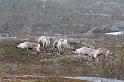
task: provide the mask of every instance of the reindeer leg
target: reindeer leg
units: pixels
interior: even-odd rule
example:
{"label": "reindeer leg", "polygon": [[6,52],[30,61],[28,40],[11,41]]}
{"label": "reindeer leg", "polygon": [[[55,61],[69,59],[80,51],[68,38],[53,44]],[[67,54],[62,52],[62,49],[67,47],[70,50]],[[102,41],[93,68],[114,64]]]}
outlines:
{"label": "reindeer leg", "polygon": [[99,59],[97,56],[96,61],[98,64]]}
{"label": "reindeer leg", "polygon": [[58,47],[58,55],[62,54],[61,53],[61,49],[62,48]]}
{"label": "reindeer leg", "polygon": [[44,42],[42,45],[43,51],[44,49]]}

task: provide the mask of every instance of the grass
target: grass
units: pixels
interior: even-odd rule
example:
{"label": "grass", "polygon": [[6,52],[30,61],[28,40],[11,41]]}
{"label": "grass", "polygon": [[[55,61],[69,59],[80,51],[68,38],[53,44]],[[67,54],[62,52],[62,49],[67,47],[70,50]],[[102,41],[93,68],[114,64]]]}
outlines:
{"label": "grass", "polygon": [[[108,49],[112,52],[115,53],[116,58],[113,57],[112,59],[106,62],[101,62],[97,63],[85,61],[84,59],[80,58],[74,58],[70,55],[72,55],[72,52],[68,50],[62,55],[57,55],[57,53],[46,53],[46,52],[38,54],[36,52],[32,51],[28,51],[16,48],[16,41],[3,41],[5,42],[0,42],[0,75],[9,75],[13,74],[16,75],[20,74],[29,75],[40,75],[47,76],[45,75],[64,76],[83,76],[81,75],[88,76],[96,76],[113,78],[124,79],[124,64],[123,66],[124,59],[123,52],[124,54],[124,49],[123,45],[116,45],[100,44],[104,47]],[[56,80],[52,82],[58,82],[58,80]],[[72,47],[73,46],[76,44],[72,43]],[[45,81],[40,81],[43,82],[47,82]],[[61,82],[65,82],[67,81],[63,81]],[[40,82],[39,79],[38,82]],[[94,46],[96,46],[95,44]],[[67,82],[69,82],[68,80]]]}

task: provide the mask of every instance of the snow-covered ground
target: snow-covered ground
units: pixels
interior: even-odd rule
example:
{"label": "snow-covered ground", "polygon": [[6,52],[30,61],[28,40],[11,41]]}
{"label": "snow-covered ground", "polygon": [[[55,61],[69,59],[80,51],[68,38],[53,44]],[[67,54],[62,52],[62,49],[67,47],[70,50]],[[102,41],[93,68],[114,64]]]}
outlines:
{"label": "snow-covered ground", "polygon": [[114,32],[106,33],[104,34],[111,35],[120,35],[124,34],[124,32],[120,31],[121,32]]}
{"label": "snow-covered ground", "polygon": [[75,79],[84,80],[96,82],[124,82],[124,80],[111,79],[104,78],[92,77],[65,77],[68,78]]}

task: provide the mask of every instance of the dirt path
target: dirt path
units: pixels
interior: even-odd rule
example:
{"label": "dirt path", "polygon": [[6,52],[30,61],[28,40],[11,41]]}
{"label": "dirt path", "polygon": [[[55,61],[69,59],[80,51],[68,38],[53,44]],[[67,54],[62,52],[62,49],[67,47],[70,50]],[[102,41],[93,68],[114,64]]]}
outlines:
{"label": "dirt path", "polygon": [[109,25],[101,25],[94,27],[85,33],[83,34],[85,35],[89,34],[93,34],[93,32],[94,30],[99,28],[100,27],[103,29],[107,27]]}
{"label": "dirt path", "polygon": [[123,80],[111,79],[104,78],[94,77],[75,77],[61,76],[45,76],[31,75],[12,75],[8,76],[1,78],[1,81],[5,81],[6,79],[7,82],[12,81],[16,81],[16,80],[20,82],[21,82],[22,79],[22,81],[26,80],[24,81],[29,80],[33,80],[31,79],[36,80],[41,80],[45,78],[49,78],[50,80],[50,78],[57,79],[62,79],[60,78],[66,79],[79,80],[78,82],[80,81],[80,82],[84,81],[82,82],[124,82]]}
{"label": "dirt path", "polygon": [[82,80],[70,78],[68,78],[64,76],[45,76],[31,75],[10,75],[0,78],[0,82],[90,82],[92,81]]}

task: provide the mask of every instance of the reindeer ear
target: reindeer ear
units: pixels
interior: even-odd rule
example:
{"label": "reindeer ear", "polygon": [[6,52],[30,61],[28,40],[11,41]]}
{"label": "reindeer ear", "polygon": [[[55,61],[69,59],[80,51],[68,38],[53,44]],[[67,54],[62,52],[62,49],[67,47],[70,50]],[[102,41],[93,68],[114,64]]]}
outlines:
{"label": "reindeer ear", "polygon": [[71,50],[75,51],[76,49],[75,45],[74,48]]}
{"label": "reindeer ear", "polygon": [[75,48],[72,50],[75,51],[77,49]]}
{"label": "reindeer ear", "polygon": [[19,44],[21,42],[19,41],[18,40],[16,44]]}
{"label": "reindeer ear", "polygon": [[50,41],[52,41],[52,38],[50,38]]}

